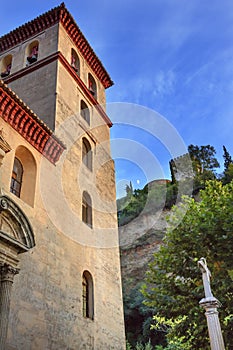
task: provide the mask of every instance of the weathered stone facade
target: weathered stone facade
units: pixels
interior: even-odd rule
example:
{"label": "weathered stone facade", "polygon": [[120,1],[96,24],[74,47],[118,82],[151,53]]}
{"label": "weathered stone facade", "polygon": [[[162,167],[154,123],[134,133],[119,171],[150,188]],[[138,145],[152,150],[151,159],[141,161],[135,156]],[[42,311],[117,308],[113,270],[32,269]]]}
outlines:
{"label": "weathered stone facade", "polygon": [[[0,39],[0,71],[4,72],[4,62],[11,62],[10,73],[0,85],[0,127],[2,131],[0,142],[1,165],[0,170],[1,190],[0,203],[3,199],[3,207],[0,211],[0,249],[1,293],[0,314],[8,321],[0,324],[0,330],[2,337],[1,350],[92,349],[125,349],[121,280],[115,194],[114,164],[110,155],[109,129],[111,122],[105,113],[105,89],[113,84],[111,79],[63,4]],[[19,195],[13,189],[15,158],[21,163],[23,170]],[[92,288],[84,295],[84,277],[86,271],[92,277]],[[30,47],[37,46],[38,53],[34,63],[29,63]],[[73,69],[71,59],[73,51],[78,58],[78,70]],[[14,272],[6,282],[6,271]],[[84,311],[84,306],[93,308],[92,313]],[[90,202],[84,200],[84,193],[88,194]],[[4,209],[4,198],[8,205]],[[93,300],[89,302],[91,292]]]}

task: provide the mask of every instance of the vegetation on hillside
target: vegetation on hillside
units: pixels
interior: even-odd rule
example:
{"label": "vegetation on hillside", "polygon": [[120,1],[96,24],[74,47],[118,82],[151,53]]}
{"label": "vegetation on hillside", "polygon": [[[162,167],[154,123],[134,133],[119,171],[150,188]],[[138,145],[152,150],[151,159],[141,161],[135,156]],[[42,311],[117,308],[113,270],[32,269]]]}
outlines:
{"label": "vegetation on hillside", "polygon": [[130,293],[125,293],[123,289],[124,303],[124,310],[125,322],[127,333],[127,339],[130,345],[134,348],[138,344],[146,344],[149,338],[150,340],[150,344],[154,346],[157,344],[166,344],[166,340],[164,334],[161,334],[161,332],[155,329],[151,330],[151,325],[153,321],[154,309],[148,306],[143,303],[144,299],[145,299],[141,292],[142,283],[138,283],[135,287],[130,290]]}
{"label": "vegetation on hillside", "polygon": [[[207,182],[205,190],[201,191],[201,201],[196,202],[191,198],[185,198],[185,203],[178,207],[173,207],[173,219],[160,250],[154,256],[154,261],[150,264],[143,293],[147,300],[147,305],[154,309],[154,327],[158,330],[165,331],[168,342],[179,339],[183,345],[185,349],[200,349],[205,350],[209,349],[209,344],[205,314],[199,307],[199,302],[204,296],[201,274],[196,262],[202,257],[206,257],[212,276],[211,282],[213,294],[219,299],[222,304],[220,311],[220,319],[227,349],[233,349],[233,341],[232,337],[233,329],[233,291],[232,287],[233,279],[232,254],[233,238],[233,182],[224,186],[217,180]],[[175,223],[183,215],[182,206],[188,206],[187,213],[177,227]]]}
{"label": "vegetation on hillside", "polygon": [[[188,194],[189,188],[192,187],[190,194],[194,194],[205,187],[206,181],[216,179],[215,169],[219,167],[219,163],[215,156],[216,152],[213,146],[208,145],[204,146],[195,146],[191,144],[188,146],[188,150],[193,169],[193,181],[190,185],[190,179],[186,178],[178,181],[174,172],[175,160],[170,161],[171,180],[164,181],[158,180],[146,185],[143,189],[137,189],[133,190],[132,183],[126,186],[126,196],[117,200],[118,212],[118,223],[120,227],[127,224],[142,213],[147,214],[152,214],[159,210],[169,210],[174,205],[181,201],[181,194]],[[233,177],[233,166],[231,158],[224,145],[225,170],[222,176],[225,183],[229,182]],[[184,169],[187,164],[184,163]]]}
{"label": "vegetation on hillside", "polygon": [[[141,346],[146,345],[157,350],[205,349],[209,348],[206,323],[204,312],[199,309],[199,302],[203,295],[203,289],[200,272],[197,266],[197,260],[203,256],[207,258],[208,264],[213,276],[212,286],[214,294],[222,302],[223,306],[220,313],[227,349],[233,349],[229,334],[233,329],[233,317],[232,313],[233,305],[231,289],[233,272],[230,264],[233,242],[233,184],[229,182],[233,179],[233,163],[229,152],[223,146],[224,168],[223,174],[216,176],[215,169],[218,165],[214,148],[208,145],[199,147],[190,145],[189,149],[194,171],[194,191],[201,191],[201,202],[190,198],[185,198],[185,204],[188,208],[186,215],[177,227],[174,227],[181,214],[182,205],[177,198],[179,183],[172,174],[172,181],[166,184],[166,195],[164,201],[164,192],[159,191],[160,182],[155,186],[151,196],[154,208],[170,208],[179,202],[179,206],[174,206],[170,228],[164,240],[164,244],[155,256],[152,264],[150,265],[143,298],[138,284],[132,289],[130,295],[125,295],[124,303],[126,316],[126,333],[134,350],[137,343]],[[131,185],[131,190],[127,192],[127,204],[122,205],[119,217],[119,223],[124,224],[136,217],[144,209],[143,205],[148,202],[148,189],[147,185],[143,190],[133,190]],[[143,305],[143,299],[147,297],[147,304]],[[154,323],[153,330],[147,326]],[[152,323],[152,315],[156,316]],[[148,339],[152,339],[149,346]]]}

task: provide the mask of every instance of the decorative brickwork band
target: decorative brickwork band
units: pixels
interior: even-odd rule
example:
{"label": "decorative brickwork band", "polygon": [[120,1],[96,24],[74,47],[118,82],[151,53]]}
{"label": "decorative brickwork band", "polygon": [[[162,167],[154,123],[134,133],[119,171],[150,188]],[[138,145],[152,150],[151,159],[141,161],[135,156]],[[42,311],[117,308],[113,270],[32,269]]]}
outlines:
{"label": "decorative brickwork band", "polygon": [[7,264],[4,264],[0,266],[0,277],[1,281],[0,288],[0,350],[5,350],[5,346],[7,334],[9,316],[10,306],[11,291],[13,282],[14,276],[19,273],[19,269],[13,267]]}

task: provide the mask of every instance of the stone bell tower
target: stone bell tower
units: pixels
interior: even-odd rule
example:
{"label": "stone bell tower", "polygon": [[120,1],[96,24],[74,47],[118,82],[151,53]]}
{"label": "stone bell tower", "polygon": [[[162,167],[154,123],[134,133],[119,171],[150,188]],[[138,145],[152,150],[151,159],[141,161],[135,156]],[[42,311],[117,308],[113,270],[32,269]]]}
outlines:
{"label": "stone bell tower", "polygon": [[[114,83],[63,3],[62,4],[5,35],[0,38],[0,127],[9,150],[4,155],[1,168],[1,189],[11,208],[17,208],[18,216],[23,217],[33,235],[33,244],[19,255],[13,267],[17,273],[11,281],[11,298],[7,301],[9,314],[5,315],[9,327],[4,329],[4,349],[62,349],[113,349],[122,350],[125,346],[116,204],[114,165],[110,152],[110,136],[109,129],[112,124],[105,110],[105,90]],[[17,225],[9,223],[3,237],[11,236],[10,227],[15,227],[17,232]],[[18,219],[7,212],[10,221]],[[0,253],[0,266],[5,266]]]}
{"label": "stone bell tower", "polygon": [[[112,125],[102,109],[105,105],[105,89],[111,86],[113,83],[110,77],[72,17],[62,3],[60,6],[40,16],[28,23],[12,31],[1,38],[0,42],[1,76],[11,89],[13,89],[20,98],[53,130],[58,123],[71,114],[77,113],[84,108],[84,102],[87,107],[97,106],[96,108],[107,124]],[[61,111],[61,103],[64,107]],[[83,104],[81,108],[81,102],[83,99]]]}

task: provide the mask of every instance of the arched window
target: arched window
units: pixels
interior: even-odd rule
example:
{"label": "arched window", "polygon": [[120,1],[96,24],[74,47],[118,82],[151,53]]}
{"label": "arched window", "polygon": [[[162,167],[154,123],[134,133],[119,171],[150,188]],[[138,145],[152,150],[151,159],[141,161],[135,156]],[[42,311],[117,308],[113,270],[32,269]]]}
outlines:
{"label": "arched window", "polygon": [[91,146],[88,140],[84,137],[82,140],[82,160],[84,164],[85,164],[88,169],[92,171],[92,151]]}
{"label": "arched window", "polygon": [[31,42],[27,48],[27,65],[29,65],[37,61],[38,57],[39,47],[39,42],[37,41],[33,41],[32,44]]}
{"label": "arched window", "polygon": [[93,279],[91,275],[88,271],[84,271],[82,277],[82,309],[83,317],[89,318],[93,320],[94,318],[94,296]]}
{"label": "arched window", "polygon": [[36,182],[36,173],[37,171],[36,166],[36,162],[31,152],[27,148],[23,146],[19,146],[16,150],[12,174],[10,189],[11,192],[22,199],[25,202],[32,206],[34,205],[35,190]]}
{"label": "arched window", "polygon": [[11,180],[10,191],[18,197],[20,197],[21,188],[23,175],[23,168],[22,163],[18,160],[20,159],[15,158],[13,167]]}
{"label": "arched window", "polygon": [[88,88],[91,93],[95,98],[96,100],[97,98],[97,88],[95,80],[91,74],[89,72],[88,77]]}
{"label": "arched window", "polygon": [[4,57],[2,61],[1,68],[1,78],[4,78],[11,74],[10,73],[12,65],[12,55],[8,55]]}
{"label": "arched window", "polygon": [[71,66],[80,77],[80,63],[79,58],[75,50],[73,49],[71,49]]}
{"label": "arched window", "polygon": [[80,113],[83,119],[90,125],[90,112],[88,107],[86,103],[82,100],[81,99],[80,108]]}
{"label": "arched window", "polygon": [[88,226],[92,228],[92,203],[90,195],[85,191],[83,192],[82,201],[82,221],[88,225]]}

